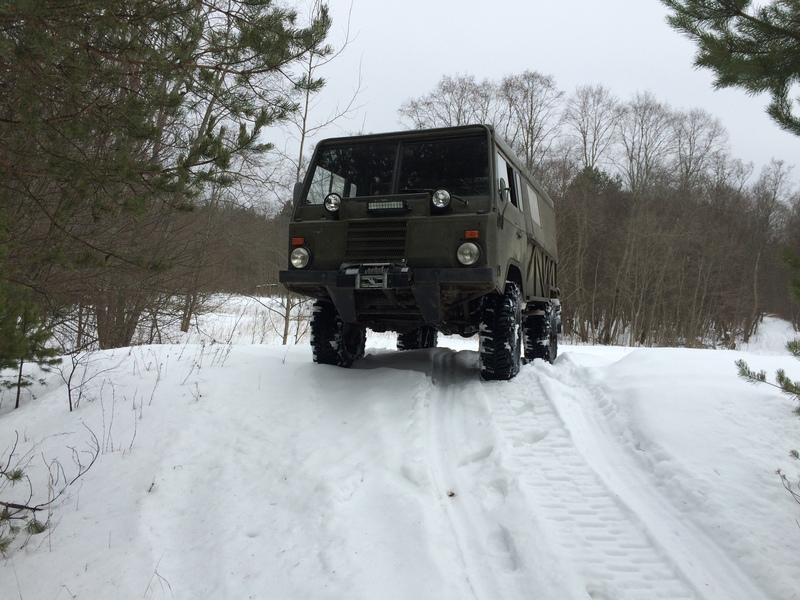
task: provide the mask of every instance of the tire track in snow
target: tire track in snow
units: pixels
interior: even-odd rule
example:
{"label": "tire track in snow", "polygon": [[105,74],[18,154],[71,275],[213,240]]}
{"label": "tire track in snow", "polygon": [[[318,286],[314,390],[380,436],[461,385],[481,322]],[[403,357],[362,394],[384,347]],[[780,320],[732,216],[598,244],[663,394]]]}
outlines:
{"label": "tire track in snow", "polygon": [[541,367],[537,375],[537,385],[551,401],[550,405],[566,429],[577,433],[574,445],[622,508],[674,566],[698,591],[698,598],[724,598],[732,600],[746,600],[771,597],[748,577],[727,553],[682,514],[679,508],[672,504],[657,490],[649,471],[654,464],[642,465],[641,456],[634,456],[612,433],[609,424],[619,418],[615,405],[600,390],[593,386],[586,374],[565,360],[556,367]]}
{"label": "tire track in snow", "polygon": [[[655,492],[642,491],[631,485],[620,491],[597,471],[598,461],[603,473],[615,466],[614,439],[592,445],[600,430],[595,426],[561,418],[557,394],[564,391],[551,371],[561,367],[538,364],[526,367],[514,381],[486,383],[475,379],[474,353],[437,351],[432,358],[431,383],[414,418],[424,420],[428,461],[433,488],[446,513],[461,556],[462,566],[475,598],[590,598],[613,600],[652,598],[697,599],[764,597],[712,543],[673,515],[664,514]],[[587,451],[614,455],[610,460],[587,460]],[[724,573],[733,573],[728,582],[719,580]],[[573,385],[573,393],[591,393]],[[627,477],[626,465],[616,478]]]}
{"label": "tire track in snow", "polygon": [[586,461],[539,381],[547,367],[534,365],[523,370],[514,387],[515,393],[496,403],[495,419],[506,440],[508,454],[516,460],[522,486],[540,519],[548,523],[548,534],[559,547],[553,551],[572,557],[574,577],[583,581],[587,597],[612,600],[651,598],[704,598],[702,591],[692,586],[640,525],[635,514],[631,514]]}
{"label": "tire track in snow", "polygon": [[587,597],[570,579],[557,558],[539,543],[542,537],[536,516],[525,499],[516,477],[506,464],[505,444],[492,415],[492,400],[485,391],[497,389],[498,384],[487,384],[475,379],[477,357],[475,353],[438,350],[432,354],[431,379],[429,388],[417,398],[413,420],[424,423],[425,449],[432,489],[441,505],[459,553],[463,574],[476,600],[503,598],[569,599]]}
{"label": "tire track in snow", "polygon": [[[461,561],[461,569],[475,599],[480,600],[485,597],[484,585],[487,578],[486,568],[473,559],[479,553],[480,543],[475,534],[474,527],[463,508],[464,493],[455,476],[451,456],[457,444],[452,426],[457,416],[455,398],[457,386],[454,382],[452,372],[459,370],[457,356],[437,351],[433,356],[430,388],[422,403],[427,464],[434,493],[448,519]],[[487,446],[478,453],[484,455],[491,452],[491,447]],[[467,398],[463,398],[464,403],[461,407],[471,404]]]}

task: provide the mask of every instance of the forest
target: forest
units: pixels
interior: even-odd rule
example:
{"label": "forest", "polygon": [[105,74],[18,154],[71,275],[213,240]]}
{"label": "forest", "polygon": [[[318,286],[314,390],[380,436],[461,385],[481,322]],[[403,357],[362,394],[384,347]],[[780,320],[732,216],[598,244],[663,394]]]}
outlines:
{"label": "forest", "polygon": [[[316,68],[337,55],[327,40],[331,23],[324,4],[317,2],[306,16],[267,2],[180,2],[82,0],[69,6],[56,2],[12,4],[0,10],[0,319],[7,356],[45,357],[45,346],[60,353],[162,341],[161,330],[178,327],[185,332],[215,293],[280,296],[288,319],[296,303],[277,286],[277,271],[286,265],[286,229],[292,188],[321,129],[310,128],[310,99],[324,87]],[[531,70],[494,81],[467,75],[444,75],[430,93],[404,100],[397,111],[409,129],[487,122],[498,129],[556,202],[560,273],[565,337],[589,343],[703,347],[731,346],[752,334],[765,313],[800,323],[800,308],[790,302],[788,261],[800,252],[800,196],[792,180],[792,166],[776,159],[758,172],[731,154],[724,125],[705,110],[676,110],[646,91],[624,100],[601,85],[586,85],[569,92],[560,89],[555,77]],[[295,140],[296,151],[286,153],[288,138]]]}
{"label": "forest", "polygon": [[584,342],[640,345],[725,346],[750,337],[763,314],[773,314],[798,323],[798,308],[790,299],[790,255],[800,250],[800,196],[792,178],[792,166],[775,158],[759,172],[731,154],[724,124],[704,110],[675,110],[646,91],[622,101],[601,85],[583,86],[568,94],[558,88],[555,78],[531,70],[496,81],[477,81],[473,76],[444,76],[430,94],[407,100],[398,111],[410,127],[426,127],[481,122],[493,123],[555,200],[558,221],[559,285],[562,291],[565,332]]}

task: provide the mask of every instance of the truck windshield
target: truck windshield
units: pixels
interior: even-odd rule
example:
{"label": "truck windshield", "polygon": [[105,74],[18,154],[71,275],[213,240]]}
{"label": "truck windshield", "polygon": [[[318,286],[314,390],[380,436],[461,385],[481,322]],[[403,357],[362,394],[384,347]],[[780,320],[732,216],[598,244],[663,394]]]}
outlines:
{"label": "truck windshield", "polygon": [[466,137],[414,141],[357,143],[325,147],[318,153],[311,184],[306,199],[307,204],[322,204],[328,193],[337,193],[344,199],[435,190],[443,188],[458,196],[484,196],[489,194],[489,156],[486,136],[475,135]]}

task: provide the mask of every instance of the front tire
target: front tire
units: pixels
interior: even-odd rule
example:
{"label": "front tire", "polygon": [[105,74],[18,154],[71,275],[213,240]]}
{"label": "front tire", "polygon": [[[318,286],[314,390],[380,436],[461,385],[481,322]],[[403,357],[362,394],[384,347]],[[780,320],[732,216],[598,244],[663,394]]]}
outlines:
{"label": "front tire", "polygon": [[407,332],[399,333],[397,339],[397,349],[401,351],[406,350],[411,350],[429,348],[436,348],[438,341],[438,332],[434,327],[427,325],[422,325]]}
{"label": "front tire", "polygon": [[519,287],[515,282],[507,281],[503,295],[494,293],[485,297],[481,320],[480,337],[480,367],[481,377],[486,380],[509,380],[519,372],[521,355],[522,341],[521,296]]}
{"label": "front tire", "polygon": [[558,337],[560,320],[559,307],[552,302],[537,302],[528,304],[528,309],[538,313],[525,318],[523,323],[524,335],[525,356],[527,360],[541,359],[552,364],[556,359],[558,351]]}
{"label": "front tire", "polygon": [[333,303],[318,299],[313,306],[310,325],[311,329],[311,343],[314,362],[349,368],[358,359],[364,356],[366,341],[366,328],[359,325],[347,323],[341,320]]}

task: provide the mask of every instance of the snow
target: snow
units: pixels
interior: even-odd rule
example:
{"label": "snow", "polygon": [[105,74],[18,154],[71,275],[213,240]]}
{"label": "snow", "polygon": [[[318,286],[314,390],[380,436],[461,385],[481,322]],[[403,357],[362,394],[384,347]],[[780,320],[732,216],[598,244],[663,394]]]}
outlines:
{"label": "snow", "polygon": [[[530,363],[510,382],[480,381],[476,339],[442,338],[438,349],[396,352],[392,336],[371,334],[366,357],[348,370],[313,363],[308,345],[249,344],[253,330],[240,337],[218,331],[213,337],[234,343],[213,343],[197,336],[180,344],[137,347],[88,355],[78,370],[85,384],[76,411],[68,412],[67,387],[58,372],[49,373],[16,412],[8,391],[0,408],[0,451],[4,460],[19,433],[14,459],[26,463],[36,502],[48,500],[48,464],[62,466],[56,488],[77,472],[76,455],[85,466],[95,437],[101,451],[94,465],[55,503],[48,532],[19,541],[0,569],[0,597],[26,600],[75,598],[450,599],[635,599],[660,598],[742,599],[800,598],[800,509],[774,473],[780,468],[796,482],[799,469],[787,452],[800,446],[800,420],[792,414],[793,401],[767,386],[753,386],[736,377],[735,359],[772,374],[782,366],[791,378],[800,379],[800,364],[782,348],[795,333],[782,321],[767,319],[754,340],[740,351],[562,346],[556,364]],[[4,501],[26,501],[27,487],[5,488],[0,494]]]}

